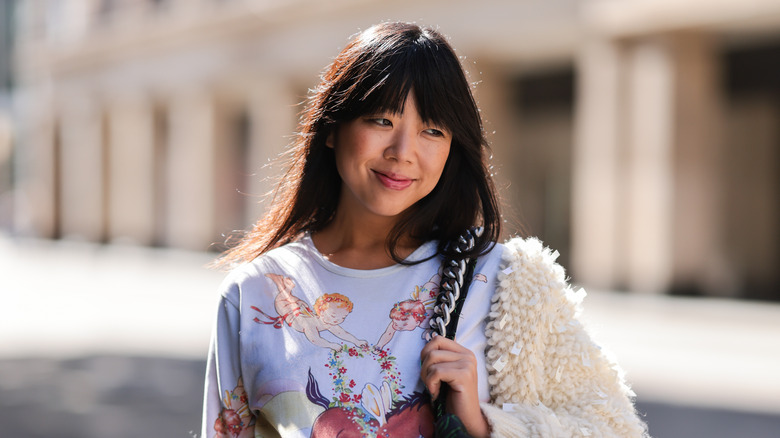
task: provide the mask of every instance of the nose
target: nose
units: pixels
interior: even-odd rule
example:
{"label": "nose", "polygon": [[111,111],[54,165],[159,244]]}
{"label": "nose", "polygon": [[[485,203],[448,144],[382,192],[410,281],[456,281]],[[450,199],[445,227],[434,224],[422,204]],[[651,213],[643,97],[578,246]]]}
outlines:
{"label": "nose", "polygon": [[416,131],[410,127],[402,126],[395,130],[394,134],[392,137],[391,142],[385,150],[384,155],[386,159],[394,160],[400,162],[412,162],[416,153],[418,139]]}

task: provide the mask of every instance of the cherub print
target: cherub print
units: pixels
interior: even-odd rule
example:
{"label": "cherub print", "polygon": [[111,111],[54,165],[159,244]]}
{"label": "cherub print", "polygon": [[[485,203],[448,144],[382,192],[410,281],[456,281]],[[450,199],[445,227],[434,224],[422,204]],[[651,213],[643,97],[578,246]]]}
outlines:
{"label": "cherub print", "polygon": [[[438,273],[422,286],[416,286],[414,291],[411,295],[411,299],[402,301],[395,304],[389,313],[390,323],[376,344],[376,348],[381,349],[391,340],[397,331],[411,331],[419,327],[426,331],[422,334],[423,339],[428,339],[430,335],[429,330],[429,322],[439,289],[441,278],[440,274]],[[478,273],[473,276],[473,281],[481,281],[487,283],[487,279],[485,275]]]}
{"label": "cherub print", "polygon": [[376,348],[381,349],[391,340],[397,331],[412,331],[418,327],[427,328],[431,313],[430,311],[435,303],[439,288],[440,278],[440,274],[436,273],[428,282],[421,286],[415,286],[415,290],[411,294],[411,298],[403,301],[397,302],[389,312],[390,322],[386,329],[376,344]]}
{"label": "cherub print", "polygon": [[338,338],[358,346],[368,347],[367,341],[358,339],[340,326],[353,309],[353,304],[346,296],[336,293],[324,294],[317,298],[312,309],[306,302],[292,294],[295,284],[291,278],[276,274],[266,274],[276,285],[278,292],[274,300],[274,306],[278,316],[271,316],[254,306],[250,307],[265,316],[265,320],[258,317],[254,319],[256,323],[271,324],[276,328],[281,328],[283,323],[297,331],[303,333],[312,344],[337,351],[341,350],[341,345],[327,340],[319,334],[323,331],[328,331]]}
{"label": "cherub print", "polygon": [[248,398],[240,377],[236,386],[232,391],[225,391],[225,396],[222,401],[224,406],[216,420],[214,426],[215,433],[214,438],[250,438],[254,436],[254,417],[250,414],[248,406]]}

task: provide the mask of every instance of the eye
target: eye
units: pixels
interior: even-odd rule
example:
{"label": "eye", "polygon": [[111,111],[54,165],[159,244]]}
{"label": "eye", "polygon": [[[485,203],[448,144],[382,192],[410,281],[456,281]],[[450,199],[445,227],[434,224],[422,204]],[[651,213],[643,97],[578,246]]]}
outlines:
{"label": "eye", "polygon": [[434,128],[430,128],[425,130],[426,133],[435,137],[445,137],[446,135],[444,132],[438,129]]}
{"label": "eye", "polygon": [[389,120],[385,118],[379,117],[376,117],[367,119],[371,122],[380,126],[392,126],[392,122]]}

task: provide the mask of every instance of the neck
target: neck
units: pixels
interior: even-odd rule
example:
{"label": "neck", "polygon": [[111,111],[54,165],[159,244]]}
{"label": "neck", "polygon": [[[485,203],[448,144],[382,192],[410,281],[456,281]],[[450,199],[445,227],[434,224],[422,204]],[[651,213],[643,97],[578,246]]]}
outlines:
{"label": "neck", "polygon": [[[396,263],[392,258],[386,246],[387,238],[392,228],[397,222],[398,218],[390,218],[362,215],[349,215],[339,214],[338,210],[333,220],[323,229],[312,235],[313,242],[319,251],[330,261],[340,266],[356,269],[375,269],[390,266]],[[402,238],[395,249],[399,256],[404,258],[411,254],[419,243],[409,238]]]}

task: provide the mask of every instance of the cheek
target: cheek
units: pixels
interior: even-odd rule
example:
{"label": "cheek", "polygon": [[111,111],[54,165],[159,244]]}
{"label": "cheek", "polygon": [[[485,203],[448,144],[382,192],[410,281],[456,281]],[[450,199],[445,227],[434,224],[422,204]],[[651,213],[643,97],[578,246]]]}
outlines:
{"label": "cheek", "polygon": [[[426,172],[430,176],[427,180],[425,189],[426,195],[430,194],[443,179],[444,175],[443,166],[438,167],[430,169]],[[454,177],[457,178],[457,176]]]}
{"label": "cheek", "polygon": [[437,182],[441,177],[446,164],[449,157],[450,147],[448,147],[443,150],[438,151],[434,159],[432,159],[429,165],[429,169],[432,174],[438,175]]}
{"label": "cheek", "polygon": [[363,161],[374,153],[372,146],[373,142],[373,138],[368,134],[361,132],[353,132],[353,130],[349,130],[339,137],[334,146],[334,152],[337,164],[346,167],[355,162]]}

